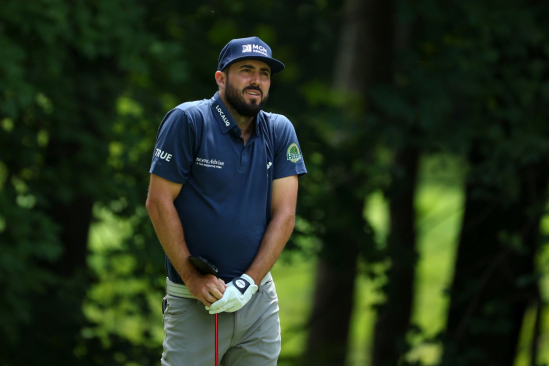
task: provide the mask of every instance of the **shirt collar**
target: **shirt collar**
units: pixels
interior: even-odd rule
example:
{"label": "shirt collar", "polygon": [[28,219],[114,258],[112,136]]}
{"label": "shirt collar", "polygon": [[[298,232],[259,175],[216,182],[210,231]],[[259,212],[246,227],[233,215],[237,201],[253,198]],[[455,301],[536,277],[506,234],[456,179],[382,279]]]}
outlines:
{"label": "shirt collar", "polygon": [[[237,124],[234,120],[220,97],[218,92],[216,92],[212,99],[211,109],[214,116],[218,123],[221,130],[223,134],[227,134],[229,132],[234,129],[236,134],[240,137],[240,129]],[[259,112],[255,119],[255,129],[254,134],[259,136],[259,125],[263,119],[263,113]]]}
{"label": "shirt collar", "polygon": [[212,99],[211,109],[214,116],[218,123],[221,130],[223,134],[226,134],[236,126],[237,127],[236,123],[228,111],[225,105],[221,99],[218,92],[216,92]]}

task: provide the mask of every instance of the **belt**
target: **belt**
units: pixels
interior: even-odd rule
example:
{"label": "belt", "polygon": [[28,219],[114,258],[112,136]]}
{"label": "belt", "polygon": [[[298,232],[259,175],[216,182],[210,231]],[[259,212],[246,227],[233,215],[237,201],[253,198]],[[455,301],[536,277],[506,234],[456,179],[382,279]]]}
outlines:
{"label": "belt", "polygon": [[[187,298],[195,298],[188,289],[186,285],[180,284],[173,282],[166,277],[166,293],[173,296]],[[262,280],[259,286],[260,287],[272,279],[270,271]]]}

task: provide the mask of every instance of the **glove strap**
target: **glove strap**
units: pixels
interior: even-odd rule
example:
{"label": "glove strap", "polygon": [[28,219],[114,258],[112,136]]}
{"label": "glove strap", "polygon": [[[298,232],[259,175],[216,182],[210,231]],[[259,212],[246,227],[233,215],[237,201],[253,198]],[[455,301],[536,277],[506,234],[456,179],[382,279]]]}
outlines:
{"label": "glove strap", "polygon": [[244,273],[241,277],[233,279],[233,283],[236,288],[242,293],[240,294],[244,294],[251,284],[255,285],[255,283],[251,277],[245,274]]}

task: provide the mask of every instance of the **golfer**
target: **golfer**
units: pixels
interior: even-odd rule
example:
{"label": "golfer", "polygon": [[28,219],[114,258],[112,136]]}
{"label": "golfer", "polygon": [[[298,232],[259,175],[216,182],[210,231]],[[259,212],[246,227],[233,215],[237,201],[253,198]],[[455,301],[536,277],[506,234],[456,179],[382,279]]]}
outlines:
{"label": "golfer", "polygon": [[[167,294],[163,301],[165,339],[163,344],[162,365],[179,366],[214,366],[214,314],[218,313],[219,324],[218,331],[220,364],[226,366],[253,366],[276,365],[281,345],[278,301],[274,282],[269,271],[278,259],[294,228],[299,175],[307,174],[301,150],[292,122],[282,115],[264,112],[263,107],[268,99],[272,76],[284,69],[284,64],[273,58],[271,48],[258,37],[231,40],[221,51],[215,76],[218,92],[210,99],[184,103],[167,112],[159,128],[150,171],[150,185],[146,206],[157,235],[166,254]],[[218,277],[201,273],[189,260],[190,255],[203,257],[218,268]]]}

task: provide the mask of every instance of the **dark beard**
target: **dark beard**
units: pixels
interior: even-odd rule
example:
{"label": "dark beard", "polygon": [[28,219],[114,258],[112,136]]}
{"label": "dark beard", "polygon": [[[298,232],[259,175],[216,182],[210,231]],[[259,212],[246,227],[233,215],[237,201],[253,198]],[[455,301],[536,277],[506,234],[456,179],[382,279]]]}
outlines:
{"label": "dark beard", "polygon": [[[261,111],[267,100],[269,95],[263,95],[263,91],[258,87],[249,86],[240,91],[233,87],[230,83],[227,74],[226,90],[225,95],[227,103],[240,115],[246,117],[254,117]],[[243,93],[248,90],[258,91],[261,95],[264,98],[258,103],[254,100],[249,104],[244,100]]]}

